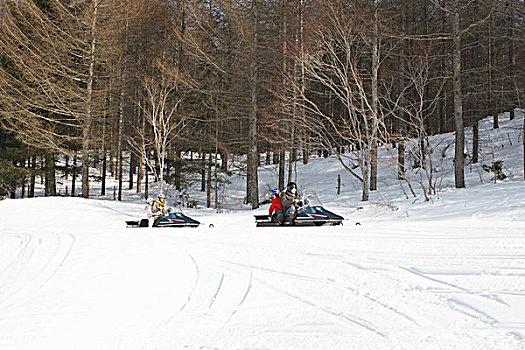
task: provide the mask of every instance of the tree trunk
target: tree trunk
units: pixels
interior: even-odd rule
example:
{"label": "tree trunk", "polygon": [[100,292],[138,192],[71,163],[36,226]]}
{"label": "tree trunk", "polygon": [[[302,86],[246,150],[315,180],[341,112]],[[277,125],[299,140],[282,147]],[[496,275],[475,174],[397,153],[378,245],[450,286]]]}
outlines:
{"label": "tree trunk", "polygon": [[[138,171],[137,182],[137,193],[141,193],[142,180],[144,176],[147,176],[148,172],[147,166],[145,164],[145,156],[147,156],[147,152],[141,152],[138,167],[139,167]],[[141,125],[142,135],[145,135],[146,129],[146,120],[143,109],[141,107],[139,111]],[[143,137],[141,141],[141,149],[146,151],[145,142],[145,137]]]}
{"label": "tree trunk", "polygon": [[214,156],[214,180],[215,186],[214,190],[215,208],[217,210],[219,210],[219,197],[218,190],[219,192],[218,179],[218,153],[216,152]]}
{"label": "tree trunk", "polygon": [[294,158],[295,150],[296,149],[292,148],[289,153],[288,170],[288,183],[293,181],[293,167],[295,156]]}
{"label": "tree trunk", "polygon": [[102,142],[102,149],[101,154],[102,152],[101,177],[101,195],[104,196],[106,192],[106,183],[107,161],[107,154],[106,147],[107,149],[106,136],[106,129],[107,117],[106,108],[108,107],[107,104],[103,114],[102,136],[101,140]]}
{"label": "tree trunk", "polygon": [[208,154],[207,171],[207,189],[206,193],[207,203],[207,208],[211,208],[211,196],[212,178],[212,169],[211,171],[212,166],[212,162],[211,157],[212,159],[212,154],[210,153]]}
{"label": "tree trunk", "polygon": [[515,117],[515,112],[517,96],[517,88],[515,72],[516,71],[515,36],[515,5],[514,0],[510,0],[509,3],[509,53],[508,57],[509,61],[509,89],[508,93],[511,99],[510,104],[510,120],[513,120]]}
{"label": "tree trunk", "polygon": [[106,186],[107,166],[107,154],[105,148],[103,150],[102,157],[103,155],[102,166],[102,170],[101,175],[102,179],[101,184],[101,195],[104,196],[105,196],[106,192]]}
{"label": "tree trunk", "polygon": [[282,149],[279,154],[279,189],[284,189],[285,166],[285,164],[286,152]]}
{"label": "tree trunk", "polygon": [[473,138],[472,163],[474,164],[478,163],[479,157],[479,122],[476,120],[473,125]]}
{"label": "tree trunk", "polygon": [[[117,161],[117,165],[118,165],[117,169],[118,187],[118,200],[120,201],[122,200],[123,170],[123,140],[124,134],[123,136],[124,126],[124,107],[125,93],[124,88],[125,87],[121,86],[120,94],[119,107],[118,132]],[[124,81],[123,75],[121,80]]]}
{"label": "tree trunk", "polygon": [[225,151],[224,150],[221,154],[221,170],[225,172],[227,172],[228,168],[228,153]]}
{"label": "tree trunk", "polygon": [[453,4],[454,4],[452,33],[453,39],[453,75],[454,97],[454,109],[455,131],[455,157],[454,164],[455,182],[456,188],[465,188],[464,171],[464,133],[463,116],[462,103],[461,66],[461,48],[460,25],[460,21],[459,0],[454,0]]}
{"label": "tree trunk", "polygon": [[369,199],[369,192],[370,192],[368,179],[369,179],[368,169],[368,165],[365,165],[364,168],[365,170],[363,174],[362,189],[362,196],[361,200],[364,201],[368,201]]}
{"label": "tree trunk", "polygon": [[[439,98],[439,115],[438,125],[439,133],[443,133],[447,130],[448,126],[447,115],[447,80],[446,76],[448,71],[446,67],[448,66],[447,62],[449,57],[447,51],[448,43],[441,43],[441,49],[440,70],[443,74],[442,82],[443,86],[440,91]],[[447,29],[447,24],[446,15],[444,11],[442,11],[441,24],[441,32],[445,33]]]}
{"label": "tree trunk", "polygon": [[[405,170],[405,143],[404,139],[406,131],[405,126],[406,114],[403,109],[406,103],[405,97],[404,99],[406,83],[404,75],[405,67],[405,58],[407,51],[407,44],[404,39],[401,43],[401,54],[399,58],[399,72],[401,72],[399,80],[399,93],[401,96],[400,102],[401,106],[397,120],[397,130],[399,137],[397,141],[398,145],[397,150],[397,178],[401,180],[404,178]],[[401,19],[403,32],[407,32],[407,13],[406,2],[403,2],[401,9]]]}
{"label": "tree trunk", "polygon": [[251,165],[253,161],[252,160],[252,154],[248,152],[247,158],[246,169],[247,173],[246,182],[246,199],[245,204],[250,204],[252,200],[251,193],[252,180]]}
{"label": "tree trunk", "polygon": [[129,174],[129,179],[128,190],[134,189],[133,188],[133,182],[136,163],[133,153],[130,153],[130,157]]}
{"label": "tree trunk", "polygon": [[72,181],[71,196],[75,196],[76,190],[76,186],[77,168],[77,157],[76,152],[75,155],[73,157],[73,162],[72,177]]}
{"label": "tree trunk", "polygon": [[205,154],[201,149],[201,188],[201,192],[204,192],[206,188],[205,171],[206,167]]}
{"label": "tree trunk", "polygon": [[[299,7],[298,11],[299,17],[299,30],[298,37],[301,59],[300,61],[301,95],[304,96],[306,95],[306,80],[304,56],[304,0],[299,0]],[[309,160],[308,153],[308,131],[304,130],[301,138],[302,142],[303,154],[303,163],[304,165],[308,164]],[[304,106],[301,106],[301,119],[304,125],[306,123],[306,110]]]}
{"label": "tree trunk", "polygon": [[92,118],[92,106],[93,86],[95,71],[94,72],[95,64],[96,34],[97,22],[98,16],[97,18],[98,7],[101,1],[97,0],[92,0],[92,19],[90,37],[91,35],[89,62],[89,70],[87,84],[86,113],[83,128],[82,157],[82,196],[85,198],[89,198],[89,184],[90,148],[90,137]]}
{"label": "tree trunk", "polygon": [[175,166],[174,173],[175,181],[175,185],[176,189],[180,191],[182,187],[182,151],[178,150],[175,153],[175,160],[174,158]]}
{"label": "tree trunk", "polygon": [[378,107],[379,103],[378,98],[378,80],[379,58],[379,27],[377,8],[377,0],[371,0],[371,5],[373,9],[373,19],[372,50],[372,79],[371,83],[372,101],[372,139],[371,141],[372,145],[371,150],[370,179],[370,191],[377,190],[377,165],[378,147],[377,138],[379,119],[379,114]]}
{"label": "tree trunk", "polygon": [[55,163],[55,154],[50,152],[46,154],[45,167],[45,196],[56,196],[57,192],[56,191],[56,181],[55,170],[56,172]]}
{"label": "tree trunk", "polygon": [[[149,184],[148,169],[149,168],[145,167],[145,187],[144,194],[145,198],[148,198],[149,194]],[[147,155],[147,152],[146,153]]]}
{"label": "tree trunk", "polygon": [[496,53],[495,55],[494,20],[493,16],[491,14],[489,24],[489,34],[488,57],[489,62],[488,69],[488,83],[489,87],[488,92],[488,110],[489,114],[493,116],[493,128],[495,129],[499,128],[498,111],[496,110],[495,95],[495,75]]}
{"label": "tree trunk", "polygon": [[258,170],[258,153],[257,144],[258,140],[257,135],[258,93],[257,89],[259,84],[258,77],[257,52],[258,52],[258,25],[259,17],[257,0],[252,0],[253,31],[251,60],[250,63],[250,79],[251,101],[251,108],[249,122],[249,150],[251,161],[248,165],[249,169],[251,183],[249,195],[253,210],[259,208],[258,191],[258,178],[257,174]]}
{"label": "tree trunk", "polygon": [[37,157],[33,155],[31,158],[31,169],[33,170],[30,177],[30,185],[29,192],[28,194],[29,198],[33,198],[35,195],[35,187],[36,177],[34,173],[36,168],[36,163]]}

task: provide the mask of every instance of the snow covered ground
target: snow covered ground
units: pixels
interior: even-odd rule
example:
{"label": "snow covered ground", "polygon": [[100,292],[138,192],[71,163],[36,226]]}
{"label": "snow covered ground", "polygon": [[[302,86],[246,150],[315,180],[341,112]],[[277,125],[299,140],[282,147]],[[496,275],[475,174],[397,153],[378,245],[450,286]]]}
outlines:
{"label": "snow covered ground", "polygon": [[[234,193],[242,193],[243,181],[234,178],[225,190],[229,209],[219,214],[210,209],[185,209],[186,214],[206,224],[196,229],[125,228],[124,220],[144,216],[144,203],[130,192],[128,202],[60,197],[8,200],[0,201],[0,349],[378,349],[525,349],[525,187],[522,170],[520,121],[502,122],[501,129],[493,132],[487,124],[483,129],[483,157],[503,159],[507,180],[490,183],[490,174],[480,171],[477,165],[467,166],[467,189],[454,189],[450,158],[453,148],[448,150],[440,172],[441,190],[428,203],[421,197],[405,199],[397,182],[384,169],[380,174],[379,190],[373,192],[369,203],[360,202],[359,186],[339,166],[337,160],[316,158],[307,166],[297,165],[297,182],[302,190],[314,189],[325,207],[345,217],[344,226],[255,228],[253,213],[267,210],[268,205],[255,212],[242,208]],[[274,165],[261,169],[261,189],[275,186],[276,178]],[[435,136],[432,141],[444,148],[452,139],[452,134]],[[343,191],[339,197],[335,196],[337,173],[343,176]]]}

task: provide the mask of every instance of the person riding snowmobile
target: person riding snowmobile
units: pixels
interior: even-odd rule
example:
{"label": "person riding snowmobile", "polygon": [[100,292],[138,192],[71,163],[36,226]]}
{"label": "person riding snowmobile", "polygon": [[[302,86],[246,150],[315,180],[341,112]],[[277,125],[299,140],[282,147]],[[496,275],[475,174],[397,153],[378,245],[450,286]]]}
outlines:
{"label": "person riding snowmobile", "polygon": [[289,221],[293,223],[297,215],[297,208],[302,207],[301,197],[297,193],[297,185],[293,182],[287,183],[286,189],[281,195],[281,200],[284,212],[286,217]]}
{"label": "person riding snowmobile", "polygon": [[147,208],[147,219],[149,219],[153,217],[157,217],[163,214],[162,213],[160,210],[158,210],[154,211],[153,208],[155,200],[151,197],[148,197],[146,201],[147,205],[146,210]]}
{"label": "person riding snowmobile", "polygon": [[152,207],[152,214],[155,220],[154,219],[153,227],[157,226],[158,223],[162,217],[167,215],[167,211],[165,197],[162,193],[158,195],[157,199],[155,199],[153,204]]}
{"label": "person riding snowmobile", "polygon": [[277,222],[280,224],[282,224],[284,220],[284,216],[282,204],[280,196],[280,190],[275,188],[272,192],[273,196],[273,199],[271,205],[269,209],[269,213],[271,216],[271,221],[273,222]]}

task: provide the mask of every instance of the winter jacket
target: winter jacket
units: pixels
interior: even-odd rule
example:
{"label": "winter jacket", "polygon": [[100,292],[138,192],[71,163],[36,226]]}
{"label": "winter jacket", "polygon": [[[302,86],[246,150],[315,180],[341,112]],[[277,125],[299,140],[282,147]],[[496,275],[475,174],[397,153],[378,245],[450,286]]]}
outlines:
{"label": "winter jacket", "polygon": [[152,207],[152,215],[155,216],[166,215],[166,202],[164,201],[161,202],[160,200],[156,199]]}
{"label": "winter jacket", "polygon": [[269,209],[269,214],[273,214],[273,213],[278,211],[282,211],[283,209],[280,197],[275,197],[277,198],[274,198]]}
{"label": "winter jacket", "polygon": [[301,197],[299,195],[295,194],[295,195],[289,191],[287,189],[287,191],[282,192],[281,197],[282,206],[286,212],[288,208],[292,206],[292,205],[297,206],[300,201],[301,201]]}
{"label": "winter jacket", "polygon": [[148,203],[147,208],[147,218],[150,219],[152,217],[160,216],[162,211],[158,210],[154,212],[153,209],[154,203],[153,205],[149,205]]}

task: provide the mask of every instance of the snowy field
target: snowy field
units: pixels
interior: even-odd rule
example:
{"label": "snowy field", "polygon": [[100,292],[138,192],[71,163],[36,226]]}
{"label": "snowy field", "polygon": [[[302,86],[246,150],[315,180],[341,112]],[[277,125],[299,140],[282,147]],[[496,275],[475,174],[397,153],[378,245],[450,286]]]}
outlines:
{"label": "snowy field", "polygon": [[[256,228],[252,214],[266,212],[267,205],[256,211],[232,208],[240,199],[227,200],[231,208],[219,214],[210,209],[185,209],[186,214],[206,224],[194,229],[160,228],[125,228],[124,220],[144,216],[144,203],[130,192],[122,203],[104,199],[41,198],[0,201],[0,349],[350,349],[525,349],[525,186],[522,167],[522,118],[495,131],[483,127],[483,157],[503,159],[508,179],[491,184],[490,175],[471,165],[466,168],[467,189],[454,190],[449,149],[442,165],[439,193],[426,203],[422,197],[405,199],[397,182],[383,169],[378,187],[367,204],[359,201],[359,188],[334,158],[316,158],[307,166],[297,165],[297,182],[302,190],[314,189],[325,207],[345,217],[344,226]],[[271,188],[277,183],[274,165],[261,169],[261,189]],[[243,190],[242,178],[236,179],[224,191],[233,198]],[[432,141],[445,146],[452,141],[452,135],[440,135]],[[339,197],[335,196],[337,173],[343,176],[343,191]]]}

